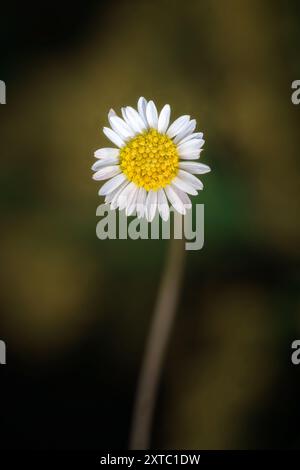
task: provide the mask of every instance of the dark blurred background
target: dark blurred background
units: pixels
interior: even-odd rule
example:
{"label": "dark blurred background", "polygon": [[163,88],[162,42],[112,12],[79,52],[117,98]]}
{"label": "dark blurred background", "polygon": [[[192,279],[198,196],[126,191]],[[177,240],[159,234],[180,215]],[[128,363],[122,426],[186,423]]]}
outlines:
{"label": "dark blurred background", "polygon": [[197,202],[205,204],[205,249],[188,253],[183,290],[159,392],[153,432],[154,448],[228,449],[239,448],[300,448],[299,420],[300,366],[291,365],[291,341],[300,338],[299,251],[300,220],[299,167],[299,139],[300,107],[291,103],[291,82],[300,78],[300,5],[299,1],[218,0],[202,1],[87,1],[80,4],[7,2],[1,6],[0,55],[0,79],[7,83],[7,105],[0,105],[1,195],[1,239],[0,338],[7,343],[7,365],[0,365],[1,406],[0,410],[1,448],[38,449],[126,449],[135,387],[147,331],[149,326],[167,246],[165,241],[99,241],[95,235],[98,185],[90,179],[94,150],[107,144],[100,128],[106,123],[108,109],[133,104],[142,95],[162,105],[170,102],[174,116],[189,114],[197,119],[199,129],[205,133],[206,145],[201,159],[212,167],[213,172],[203,178],[205,187]]}

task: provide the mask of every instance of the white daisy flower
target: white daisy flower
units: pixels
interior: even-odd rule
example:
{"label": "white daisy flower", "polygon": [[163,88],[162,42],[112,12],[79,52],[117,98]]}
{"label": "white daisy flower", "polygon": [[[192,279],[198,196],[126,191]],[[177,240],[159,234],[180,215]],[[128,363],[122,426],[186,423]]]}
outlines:
{"label": "white daisy flower", "polygon": [[125,210],[127,216],[131,215],[136,211],[138,217],[144,217],[151,222],[158,211],[163,220],[169,220],[169,202],[180,214],[185,214],[187,209],[191,209],[191,202],[188,195],[197,195],[199,190],[203,190],[203,184],[195,175],[207,173],[211,169],[206,165],[193,160],[198,160],[204,144],[203,133],[195,132],[196,122],[187,115],[181,116],[170,125],[171,108],[167,103],[159,114],[153,101],[148,102],[142,97],[138,99],[137,110],[129,106],[121,109],[122,119],[111,109],[108,115],[110,127],[104,127],[103,131],[106,136],[116,147],[112,148],[101,148],[95,152],[96,161],[92,167],[95,172],[93,176],[95,180],[109,180],[99,189],[99,195],[105,196],[105,201],[113,209]]}

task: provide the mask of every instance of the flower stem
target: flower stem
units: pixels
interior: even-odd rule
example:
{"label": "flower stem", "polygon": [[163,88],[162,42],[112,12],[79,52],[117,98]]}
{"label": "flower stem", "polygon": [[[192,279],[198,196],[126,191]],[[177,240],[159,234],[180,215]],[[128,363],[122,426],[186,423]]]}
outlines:
{"label": "flower stem", "polygon": [[184,265],[185,252],[184,247],[184,240],[171,239],[165,268],[161,282],[150,331],[147,343],[138,384],[135,404],[134,406],[133,417],[130,441],[130,449],[134,450],[141,449],[148,449],[150,445],[150,440],[151,428],[158,386],[167,346],[176,311]]}

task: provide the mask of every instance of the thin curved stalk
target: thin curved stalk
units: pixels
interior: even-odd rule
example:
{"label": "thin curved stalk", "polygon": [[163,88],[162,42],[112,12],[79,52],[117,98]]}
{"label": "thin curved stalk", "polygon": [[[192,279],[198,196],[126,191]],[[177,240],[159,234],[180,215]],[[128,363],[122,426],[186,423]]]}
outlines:
{"label": "thin curved stalk", "polygon": [[184,246],[184,240],[171,239],[166,264],[160,286],[150,331],[146,346],[145,355],[143,361],[137,389],[136,399],[134,407],[132,426],[130,440],[130,450],[147,449],[150,445],[151,429],[159,381],[169,337],[174,320],[180,291],[181,280],[183,275],[185,253]]}

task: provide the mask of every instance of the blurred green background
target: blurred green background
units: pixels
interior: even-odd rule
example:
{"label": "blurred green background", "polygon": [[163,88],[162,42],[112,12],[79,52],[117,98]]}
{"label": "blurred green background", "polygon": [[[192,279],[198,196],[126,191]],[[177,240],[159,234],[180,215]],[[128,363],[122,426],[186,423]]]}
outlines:
{"label": "blurred green background", "polygon": [[166,241],[101,241],[96,238],[96,208],[101,201],[97,194],[98,184],[90,179],[94,150],[108,143],[102,133],[109,109],[134,104],[140,95],[155,100],[159,107],[170,102],[174,118],[183,113],[194,116],[207,141],[201,159],[213,169],[203,179],[205,188],[196,202],[205,203],[205,245],[202,251],[188,252],[182,295],[160,387],[152,440],[154,447],[191,449],[300,448],[299,419],[300,368],[291,365],[291,341],[300,337],[299,252],[300,219],[299,168],[299,135],[300,107],[291,103],[291,82],[300,78],[300,5],[298,1],[218,0],[200,1],[124,1],[86,1],[80,5],[54,4],[7,4],[1,7],[0,56],[0,78],[7,84],[7,104],[0,106],[1,192],[1,241],[0,336],[7,344],[7,366],[0,366],[1,394],[1,448],[63,449],[126,448],[135,386],[167,247]]}

